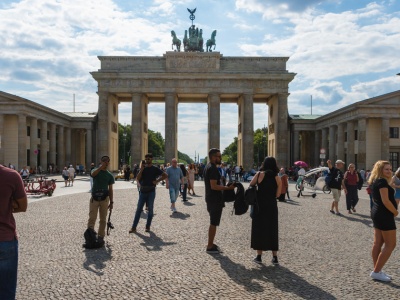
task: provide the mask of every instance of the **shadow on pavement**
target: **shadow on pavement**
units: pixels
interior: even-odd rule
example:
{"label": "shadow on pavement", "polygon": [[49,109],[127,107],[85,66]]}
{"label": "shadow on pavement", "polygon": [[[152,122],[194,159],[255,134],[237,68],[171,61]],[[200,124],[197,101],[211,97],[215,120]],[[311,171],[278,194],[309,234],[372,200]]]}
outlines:
{"label": "shadow on pavement", "polygon": [[278,201],[278,203],[286,204],[290,205],[301,206],[301,205],[298,201],[292,200],[287,200],[285,201]]}
{"label": "shadow on pavement", "polygon": [[161,251],[163,246],[167,246],[174,245],[177,243],[175,242],[165,242],[153,232],[150,232],[149,235],[145,235],[137,232],[135,234],[139,237],[143,239],[143,241],[140,245],[145,247],[149,251]]}
{"label": "shadow on pavement", "polygon": [[183,203],[182,201],[183,205],[188,206],[192,206],[197,205],[188,201],[183,201]]}
{"label": "shadow on pavement", "polygon": [[190,214],[184,213],[182,213],[178,211],[174,213],[171,213],[170,217],[172,218],[185,220],[186,219],[190,217]]}
{"label": "shadow on pavement", "polygon": [[213,255],[214,258],[219,261],[221,267],[233,281],[243,286],[247,291],[255,293],[262,293],[265,288],[258,283],[261,281],[271,282],[277,288],[285,292],[297,295],[303,299],[336,299],[334,296],[316,286],[311,284],[285,267],[279,266],[267,266],[263,265],[259,268],[248,269],[243,265],[233,262],[229,257],[220,255]]}
{"label": "shadow on pavement", "polygon": [[[363,218],[361,219],[353,217],[351,216],[353,215],[348,215],[342,214],[342,217],[350,221],[357,222],[361,223],[369,227],[373,227],[373,223],[370,217],[369,218],[369,219],[366,218],[361,215],[359,215]],[[358,215],[356,214],[355,214],[356,216]]]}
{"label": "shadow on pavement", "polygon": [[83,267],[87,270],[92,272],[99,276],[101,276],[104,274],[103,270],[106,266],[106,262],[112,259],[112,250],[110,246],[109,246],[107,242],[105,246],[97,249],[85,249],[84,252],[86,257],[86,261],[83,263]]}

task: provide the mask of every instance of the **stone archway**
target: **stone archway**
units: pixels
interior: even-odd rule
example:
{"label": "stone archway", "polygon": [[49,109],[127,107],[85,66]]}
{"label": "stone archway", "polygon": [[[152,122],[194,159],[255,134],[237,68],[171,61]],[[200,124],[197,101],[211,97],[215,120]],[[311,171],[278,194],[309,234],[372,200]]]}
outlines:
{"label": "stone archway", "polygon": [[208,148],[220,146],[220,103],[235,103],[239,106],[238,123],[238,163],[248,170],[253,166],[253,146],[254,103],[264,103],[273,108],[273,113],[268,120],[269,140],[268,155],[275,155],[280,165],[287,165],[289,156],[288,111],[287,107],[288,85],[295,75],[286,70],[287,57],[224,57],[218,52],[167,52],[161,57],[126,56],[122,57],[108,56],[100,56],[101,68],[91,74],[98,83],[99,104],[98,121],[97,157],[108,154],[111,159],[111,170],[118,167],[117,147],[118,143],[118,114],[115,107],[120,102],[132,102],[132,137],[131,154],[133,163],[138,163],[147,151],[148,102],[165,102],[165,160],[168,161],[177,156],[177,106],[179,102],[197,102],[208,103],[209,130],[208,135]]}

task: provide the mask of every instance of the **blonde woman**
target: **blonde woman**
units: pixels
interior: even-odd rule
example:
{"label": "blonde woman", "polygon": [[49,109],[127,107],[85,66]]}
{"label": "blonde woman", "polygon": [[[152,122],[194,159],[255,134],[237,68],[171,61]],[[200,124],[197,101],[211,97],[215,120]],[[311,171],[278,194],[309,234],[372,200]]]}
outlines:
{"label": "blonde woman", "polygon": [[391,186],[394,188],[395,188],[395,200],[398,207],[400,200],[400,169],[399,167],[395,173],[395,174],[392,178]]}
{"label": "blonde woman", "polygon": [[389,258],[396,245],[396,227],[394,218],[398,215],[397,206],[394,196],[394,190],[390,185],[392,177],[392,170],[389,162],[380,160],[376,162],[369,178],[368,182],[372,187],[373,206],[371,212],[371,216],[374,228],[374,241],[372,249],[372,257],[374,265],[374,269],[370,275],[373,279],[386,282],[391,280],[391,277],[381,270]]}

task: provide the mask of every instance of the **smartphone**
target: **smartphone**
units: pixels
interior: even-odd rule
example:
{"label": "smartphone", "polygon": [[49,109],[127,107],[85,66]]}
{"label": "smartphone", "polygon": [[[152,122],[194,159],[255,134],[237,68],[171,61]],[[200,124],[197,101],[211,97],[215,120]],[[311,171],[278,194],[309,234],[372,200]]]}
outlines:
{"label": "smartphone", "polygon": [[145,160],[142,160],[142,165],[145,165],[146,164]]}

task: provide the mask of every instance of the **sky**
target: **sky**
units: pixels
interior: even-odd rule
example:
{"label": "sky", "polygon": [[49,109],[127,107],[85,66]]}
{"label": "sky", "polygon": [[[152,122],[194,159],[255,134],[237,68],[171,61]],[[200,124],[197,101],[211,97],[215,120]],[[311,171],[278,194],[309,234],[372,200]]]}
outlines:
{"label": "sky", "polygon": [[[97,83],[89,73],[100,68],[99,56],[161,56],[172,49],[170,31],[174,30],[180,39],[191,24],[187,8],[196,10],[194,24],[203,30],[203,35],[207,40],[213,30],[217,30],[216,50],[224,56],[278,56],[289,57],[286,70],[298,74],[289,85],[288,114],[310,114],[312,96],[312,114],[325,114],[356,102],[400,89],[400,54],[400,1],[392,0],[379,1],[357,0],[206,0],[202,1],[176,0],[25,0],[18,1],[0,0],[0,90],[19,96],[63,112],[73,112],[73,97],[75,93],[75,112],[96,112],[98,108]],[[178,150],[194,158],[195,153],[204,158],[207,154],[207,104],[193,104],[178,105]],[[221,150],[229,145],[237,134],[237,118],[238,108],[236,104],[221,104]],[[152,102],[149,106],[149,129],[160,132],[164,137],[165,121],[164,104]],[[264,104],[255,104],[254,109],[254,129],[261,128],[268,123],[268,107]],[[130,104],[122,103],[119,107],[119,123],[128,124],[131,119]]]}

